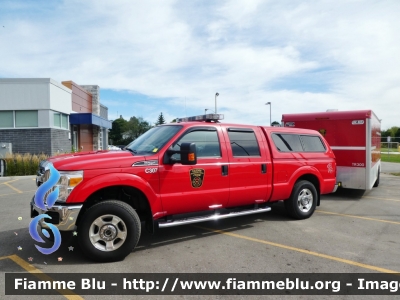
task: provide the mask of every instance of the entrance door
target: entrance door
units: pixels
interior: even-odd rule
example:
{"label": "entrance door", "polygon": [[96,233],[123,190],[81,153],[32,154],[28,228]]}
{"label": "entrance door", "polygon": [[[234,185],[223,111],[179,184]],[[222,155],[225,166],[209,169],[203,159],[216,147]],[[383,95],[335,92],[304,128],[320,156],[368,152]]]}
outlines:
{"label": "entrance door", "polygon": [[78,151],[79,150],[78,139],[78,130],[76,125],[73,125],[72,128],[72,147],[76,150],[74,151]]}

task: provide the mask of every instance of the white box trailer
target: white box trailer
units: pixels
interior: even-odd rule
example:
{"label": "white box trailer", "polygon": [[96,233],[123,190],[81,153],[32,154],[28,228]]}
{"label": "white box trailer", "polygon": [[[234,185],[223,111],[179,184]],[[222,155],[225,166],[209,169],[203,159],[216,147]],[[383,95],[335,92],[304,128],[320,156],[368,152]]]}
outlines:
{"label": "white box trailer", "polygon": [[300,128],[313,129],[319,131],[325,138],[330,145],[336,157],[337,167],[337,180],[343,188],[369,190],[373,187],[379,185],[381,165],[380,144],[381,146],[381,124],[379,120],[372,110],[359,110],[355,111],[332,111],[311,113],[291,114],[282,114],[282,126]]}

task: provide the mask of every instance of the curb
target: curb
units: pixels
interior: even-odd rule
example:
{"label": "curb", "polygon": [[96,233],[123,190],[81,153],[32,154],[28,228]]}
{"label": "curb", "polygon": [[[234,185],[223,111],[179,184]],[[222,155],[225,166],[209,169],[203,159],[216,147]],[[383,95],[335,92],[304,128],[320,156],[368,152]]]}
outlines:
{"label": "curb", "polygon": [[0,177],[0,181],[5,180],[10,180],[17,179],[22,178],[20,179],[27,178],[34,178],[37,176],[35,175],[26,175],[22,176],[16,176],[6,177],[8,176],[4,177]]}

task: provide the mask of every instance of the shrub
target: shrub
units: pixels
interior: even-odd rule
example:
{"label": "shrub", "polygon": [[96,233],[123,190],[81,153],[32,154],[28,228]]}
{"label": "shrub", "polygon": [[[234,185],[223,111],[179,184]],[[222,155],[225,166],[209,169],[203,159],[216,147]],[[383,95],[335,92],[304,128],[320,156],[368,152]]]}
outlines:
{"label": "shrub", "polygon": [[5,158],[6,164],[6,176],[15,176],[32,175],[36,175],[39,163],[42,160],[46,160],[49,156],[42,154],[38,155],[34,155],[27,153],[23,155],[17,153],[15,154],[6,154]]}

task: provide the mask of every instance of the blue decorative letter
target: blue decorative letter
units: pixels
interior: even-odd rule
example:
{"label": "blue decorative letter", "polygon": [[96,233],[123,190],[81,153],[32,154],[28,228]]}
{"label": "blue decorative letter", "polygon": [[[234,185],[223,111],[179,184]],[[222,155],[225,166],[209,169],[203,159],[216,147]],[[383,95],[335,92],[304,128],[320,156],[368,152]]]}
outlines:
{"label": "blue decorative letter", "polygon": [[[51,191],[47,197],[47,209],[44,202],[45,200],[45,194],[55,186],[60,178],[60,174],[51,163],[49,167],[50,171],[50,175],[49,179],[40,186],[37,190],[35,194],[35,202],[36,206],[43,210],[47,210],[53,206],[57,199],[59,194],[59,188],[57,187],[52,191]],[[51,224],[44,222],[54,234],[54,245],[50,248],[43,248],[39,246],[35,245],[35,246],[41,253],[46,254],[50,254],[56,251],[60,247],[61,243],[61,235],[57,227]],[[29,226],[29,231],[32,238],[38,242],[44,242],[37,231],[38,224],[41,219],[46,218],[52,219],[49,215],[45,214],[40,214],[34,218],[31,222]],[[42,229],[42,233],[43,233],[45,237],[49,238],[49,233],[46,229]]]}

